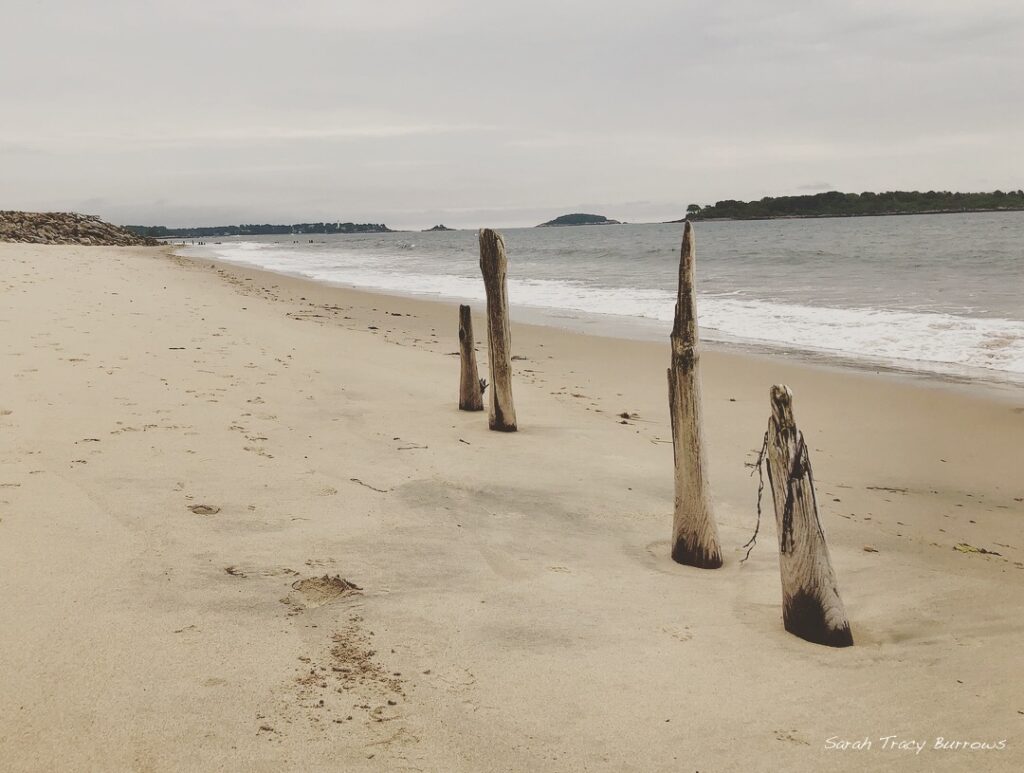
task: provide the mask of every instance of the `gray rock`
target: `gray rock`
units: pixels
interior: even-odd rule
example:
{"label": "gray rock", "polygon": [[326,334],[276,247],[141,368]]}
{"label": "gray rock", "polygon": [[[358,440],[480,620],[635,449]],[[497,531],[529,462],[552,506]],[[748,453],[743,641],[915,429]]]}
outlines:
{"label": "gray rock", "polygon": [[71,213],[35,213],[0,210],[0,241],[40,244],[123,246],[156,246],[161,243],[153,239],[138,236],[128,230],[103,221],[97,217]]}

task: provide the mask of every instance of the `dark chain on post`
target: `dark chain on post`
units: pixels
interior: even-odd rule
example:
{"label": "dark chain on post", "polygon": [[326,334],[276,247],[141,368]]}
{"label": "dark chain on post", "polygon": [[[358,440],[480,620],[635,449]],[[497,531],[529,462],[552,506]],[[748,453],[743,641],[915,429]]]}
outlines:
{"label": "dark chain on post", "polygon": [[[757,519],[754,532],[752,536],[748,542],[741,547],[748,548],[746,555],[739,563],[745,562],[749,557],[755,545],[759,530],[762,512],[761,505],[764,486],[764,464],[767,451],[769,433],[766,429],[763,439],[762,445],[756,462],[747,464],[748,467],[756,468],[759,476],[759,481],[756,505]],[[754,469],[752,469],[750,475],[754,475]]]}

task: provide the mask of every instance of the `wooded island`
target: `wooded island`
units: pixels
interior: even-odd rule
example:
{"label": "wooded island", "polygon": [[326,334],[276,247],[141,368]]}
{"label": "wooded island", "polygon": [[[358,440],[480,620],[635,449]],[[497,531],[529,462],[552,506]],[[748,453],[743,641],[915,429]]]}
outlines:
{"label": "wooded island", "polygon": [[997,190],[989,193],[935,192],[902,191],[850,193],[832,191],[810,195],[767,197],[754,201],[723,200],[711,205],[690,204],[687,208],[687,220],[837,217],[1024,210],[1024,190],[1002,192]]}
{"label": "wooded island", "polygon": [[598,225],[621,224],[620,221],[610,219],[602,215],[598,215],[582,213],[575,213],[560,216],[554,219],[538,225],[537,227],[550,227],[567,226],[590,225]]}

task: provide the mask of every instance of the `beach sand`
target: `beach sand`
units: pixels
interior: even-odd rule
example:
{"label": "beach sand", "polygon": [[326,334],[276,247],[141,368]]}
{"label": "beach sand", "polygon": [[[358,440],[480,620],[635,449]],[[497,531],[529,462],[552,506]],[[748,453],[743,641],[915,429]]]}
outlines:
{"label": "beach sand", "polygon": [[[172,257],[159,248],[46,247],[4,244],[0,248],[0,765],[3,771],[633,771],[1024,770],[1024,592],[1023,477],[1024,393],[803,364],[793,360],[706,350],[702,360],[709,467],[727,565],[716,572],[678,566],[668,558],[673,488],[665,377],[669,346],[514,324],[518,434],[488,432],[486,414],[458,412],[457,316],[455,306],[321,286],[258,271]],[[825,531],[857,645],[840,651],[807,643],[783,631],[774,520],[767,491],[759,539],[747,563],[739,563],[755,524],[756,475],[750,474],[769,415],[768,388],[779,381],[793,387],[796,417],[809,443]],[[1003,750],[935,749],[937,739],[1006,744]],[[924,749],[887,748],[886,738],[925,743]],[[828,748],[868,738],[870,750]],[[961,542],[993,553],[960,552]],[[477,344],[485,376],[486,346]]]}

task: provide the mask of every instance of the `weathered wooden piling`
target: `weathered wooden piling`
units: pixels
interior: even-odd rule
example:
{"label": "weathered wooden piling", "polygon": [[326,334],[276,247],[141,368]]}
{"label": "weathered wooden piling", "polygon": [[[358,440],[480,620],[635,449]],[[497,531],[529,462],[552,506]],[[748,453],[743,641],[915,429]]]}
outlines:
{"label": "weathered wooden piling", "polygon": [[470,305],[459,305],[459,326],[460,360],[461,369],[460,376],[459,406],[460,410],[471,411],[483,411],[482,386],[478,372]]}
{"label": "weathered wooden piling", "polygon": [[675,467],[675,495],[671,558],[679,563],[710,569],[721,567],[722,560],[716,524],[713,517],[710,494],[707,479],[701,415],[701,396],[699,372],[699,347],[694,282],[695,245],[692,224],[686,221],[682,241],[675,320],[671,336],[671,365],[668,371],[669,397]]}
{"label": "weathered wooden piling", "polygon": [[507,259],[502,235],[490,229],[481,229],[479,233],[480,261],[487,301],[489,361],[491,375],[491,395],[489,405],[489,426],[491,430],[509,432],[518,430],[512,394],[511,338],[508,314],[507,285]]}
{"label": "weathered wooden piling", "polygon": [[773,496],[779,542],[784,624],[786,630],[810,642],[836,647],[851,646],[853,641],[845,609],[841,600],[818,512],[809,455],[803,435],[796,426],[792,408],[792,391],[785,385],[775,385],[770,390],[771,413],[766,444],[767,469]]}

